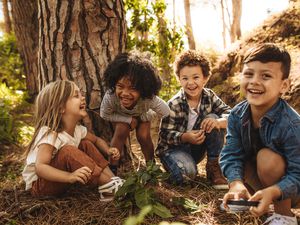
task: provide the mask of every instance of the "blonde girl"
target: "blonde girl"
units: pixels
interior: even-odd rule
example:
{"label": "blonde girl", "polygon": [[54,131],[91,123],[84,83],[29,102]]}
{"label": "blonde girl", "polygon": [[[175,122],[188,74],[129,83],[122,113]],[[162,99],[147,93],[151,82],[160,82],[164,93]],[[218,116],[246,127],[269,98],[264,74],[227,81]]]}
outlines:
{"label": "blonde girl", "polygon": [[114,175],[108,166],[108,161],[104,158],[102,154],[112,158],[114,160],[118,160],[120,156],[117,148],[110,148],[104,140],[88,132],[86,128],[78,123],[83,117],[87,116],[85,100],[79,89],[74,82],[64,80],[60,80],[51,83],[44,87],[36,98],[35,127],[35,132],[27,150],[26,164],[22,174],[26,185],[26,190],[30,190],[33,196],[56,196],[65,193],[71,184],[78,183],[83,185],[98,186],[101,201],[113,200],[113,195],[123,183],[122,179]]}

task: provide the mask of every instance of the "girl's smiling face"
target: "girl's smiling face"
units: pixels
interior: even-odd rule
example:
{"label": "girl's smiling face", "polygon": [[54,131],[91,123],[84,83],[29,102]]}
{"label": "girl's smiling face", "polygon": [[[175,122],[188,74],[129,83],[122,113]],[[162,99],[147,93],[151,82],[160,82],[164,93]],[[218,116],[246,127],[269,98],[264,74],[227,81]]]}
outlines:
{"label": "girl's smiling face", "polygon": [[128,76],[125,76],[119,80],[116,85],[115,92],[116,96],[118,97],[122,106],[128,109],[133,109],[140,97],[140,94],[132,84],[132,83]]}
{"label": "girl's smiling face", "polygon": [[79,120],[86,116],[87,115],[86,108],[85,98],[82,94],[80,90],[76,85],[75,88],[74,92],[69,98],[66,103],[64,110],[64,115],[69,116],[67,117],[72,118],[75,120]]}

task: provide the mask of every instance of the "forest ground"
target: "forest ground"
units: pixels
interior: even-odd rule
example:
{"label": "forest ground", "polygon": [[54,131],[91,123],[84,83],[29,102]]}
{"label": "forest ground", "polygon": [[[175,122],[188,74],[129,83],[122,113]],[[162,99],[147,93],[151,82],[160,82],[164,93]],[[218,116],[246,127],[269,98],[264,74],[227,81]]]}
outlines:
{"label": "forest ground", "polygon": [[[86,224],[117,225],[122,224],[127,217],[131,215],[135,215],[139,213],[139,209],[135,207],[128,209],[117,208],[117,201],[105,203],[99,201],[99,195],[96,190],[84,188],[77,186],[69,191],[66,195],[59,198],[51,198],[37,199],[32,197],[28,191],[24,191],[25,186],[21,176],[21,172],[24,164],[23,147],[12,144],[0,144],[0,224],[70,224],[74,225],[81,224]],[[223,197],[225,191],[218,191],[213,189],[206,180],[205,167],[205,160],[198,165],[199,174],[195,181],[188,185],[182,186],[173,186],[165,182],[153,187],[160,200],[172,213],[173,217],[165,220],[153,215],[145,218],[143,224],[158,224],[162,221],[175,222],[175,221],[187,224],[219,224],[228,225],[237,224],[241,225],[246,224],[262,224],[266,217],[256,218],[252,217],[249,213],[240,213],[230,214],[219,210],[219,204],[218,199]],[[291,39],[289,39],[287,44],[292,57],[292,69],[291,74],[292,86],[291,90],[285,97],[294,108],[300,113],[300,51],[298,43],[299,34]],[[277,37],[284,37],[287,33],[284,28],[289,27],[293,27],[292,32],[298,27],[292,23],[299,24],[299,7],[296,7],[279,19],[272,20],[264,27],[272,27],[275,23],[279,28],[267,30],[267,32],[262,28],[254,42],[261,41],[276,41]],[[131,136],[131,148],[134,153],[140,160],[132,164],[128,163],[123,167],[119,175],[124,177],[127,172],[133,171],[140,166],[139,162],[143,162],[139,145],[136,140],[134,133]],[[181,206],[177,205],[172,202],[172,197],[183,197],[192,200],[198,207],[197,212],[192,213],[187,211]],[[14,112],[21,121],[32,126],[32,104]],[[224,87],[224,83],[220,83],[222,91],[219,94],[226,103],[232,102],[232,107],[237,101],[237,97],[233,96],[232,89]],[[152,124],[152,137],[156,145],[158,133],[158,120]],[[300,215],[300,208],[293,211],[297,215],[299,223]],[[293,25],[287,26],[288,23]]]}
{"label": "forest ground", "polygon": [[[103,225],[118,224],[122,224],[128,216],[138,214],[139,210],[136,206],[129,210],[127,209],[118,208],[116,202],[112,202],[104,203],[99,201],[99,195],[96,190],[77,186],[73,188],[65,195],[59,198],[50,198],[38,199],[31,197],[29,192],[24,190],[25,186],[21,176],[24,159],[22,146],[10,145],[0,145],[0,224],[99,224]],[[266,217],[256,218],[252,217],[249,213],[239,213],[231,214],[223,212],[219,208],[219,203],[218,199],[222,197],[225,192],[213,189],[206,180],[205,169],[205,160],[199,164],[199,175],[193,183],[183,186],[173,186],[164,182],[157,186],[153,187],[161,202],[169,208],[174,217],[164,220],[157,216],[147,216],[143,224],[158,224],[162,221],[175,222],[181,222],[185,224],[221,224],[225,225],[234,224],[262,224]],[[194,213],[190,213],[181,206],[175,204],[170,200],[174,197],[183,197],[191,200],[198,205],[198,210]],[[131,136],[131,149],[143,165],[141,153],[139,145],[136,140],[134,133]],[[122,167],[120,175],[121,176],[137,167],[139,163],[133,165],[129,163]],[[157,142],[158,130],[158,120],[152,124],[152,137],[155,143]],[[31,119],[27,117],[23,120],[31,124]],[[23,111],[31,111],[32,105]],[[296,210],[295,213],[300,217],[300,210]]]}

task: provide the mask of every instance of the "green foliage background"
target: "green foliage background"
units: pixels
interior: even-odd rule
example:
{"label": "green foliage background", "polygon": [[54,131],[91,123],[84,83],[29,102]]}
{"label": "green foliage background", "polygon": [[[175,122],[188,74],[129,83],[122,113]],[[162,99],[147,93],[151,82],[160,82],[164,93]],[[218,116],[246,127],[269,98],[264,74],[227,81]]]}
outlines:
{"label": "green foliage background", "polygon": [[17,50],[16,41],[14,34],[5,35],[0,41],[0,143],[11,142],[16,142],[21,141],[23,134],[30,135],[26,132],[32,128],[24,129],[24,125],[21,121],[17,121],[18,117],[12,113],[20,106],[25,104],[25,99],[27,95],[25,91],[25,76],[23,73],[23,64],[19,54]]}
{"label": "green foliage background", "polygon": [[184,33],[182,29],[177,27],[172,26],[170,22],[165,18],[166,5],[164,0],[159,0],[152,2],[145,0],[125,0],[125,8],[127,17],[128,27],[127,50],[136,49],[140,51],[148,51],[152,53],[154,62],[158,69],[163,82],[163,87],[159,95],[165,100],[168,100],[178,89],[179,87],[175,78],[173,75],[173,69],[172,65],[176,56],[183,50],[184,43],[183,40]]}

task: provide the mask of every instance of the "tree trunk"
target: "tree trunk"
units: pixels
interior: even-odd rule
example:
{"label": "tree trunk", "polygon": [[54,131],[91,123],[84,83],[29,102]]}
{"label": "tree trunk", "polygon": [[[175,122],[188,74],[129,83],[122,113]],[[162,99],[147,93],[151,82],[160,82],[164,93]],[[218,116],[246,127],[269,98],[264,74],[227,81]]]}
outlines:
{"label": "tree trunk", "polygon": [[186,33],[188,38],[189,48],[190,49],[195,49],[195,42],[193,32],[191,20],[190,7],[190,1],[188,0],[184,0],[185,15],[186,23]]}
{"label": "tree trunk", "polygon": [[16,36],[18,48],[22,59],[25,65],[26,81],[27,89],[30,96],[35,96],[38,92],[38,79],[37,81],[38,73],[37,57],[38,49],[38,35],[37,0],[11,0],[12,11],[12,15],[14,27],[14,31]]}
{"label": "tree trunk", "polygon": [[91,0],[87,1],[71,0],[38,0],[39,24],[39,73],[40,87],[52,81],[60,79],[66,79],[74,81],[80,89],[86,92],[86,98],[88,111],[93,123],[95,134],[107,137],[111,136],[111,129],[103,129],[109,125],[100,118],[99,113],[100,104],[105,91],[103,76],[104,71],[110,61],[118,54],[125,51],[126,24],[122,0]]}
{"label": "tree trunk", "polygon": [[240,39],[241,37],[241,29],[240,22],[241,24],[242,6],[242,0],[232,0],[232,14],[233,18],[231,26],[230,35],[231,39],[231,43],[233,43],[235,41]]}
{"label": "tree trunk", "polygon": [[11,33],[12,29],[10,15],[8,5],[8,1],[6,0],[2,0],[3,13],[5,26],[5,32],[7,33]]}

